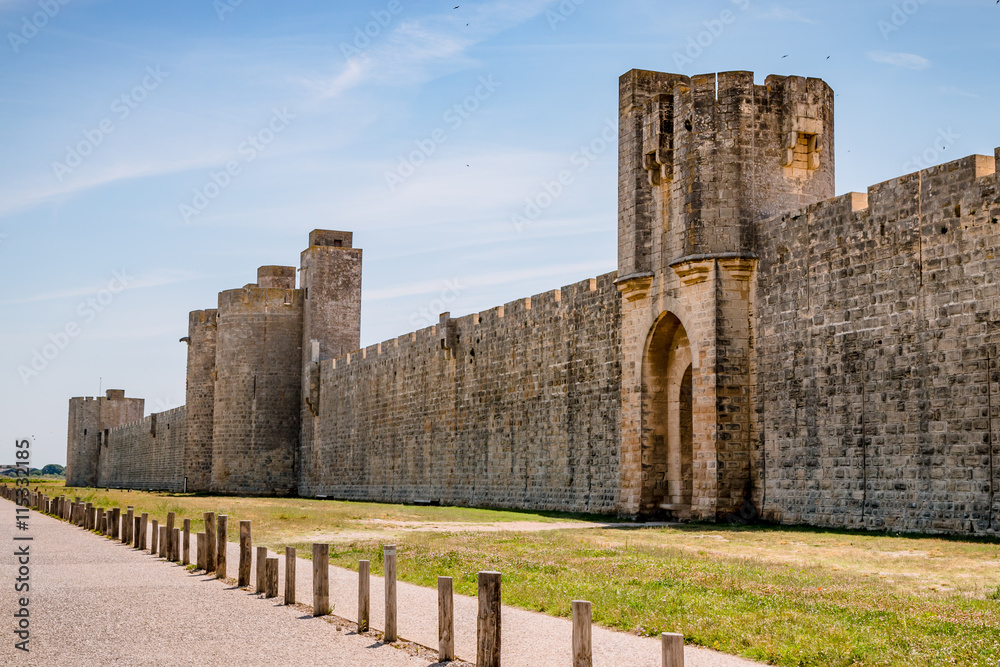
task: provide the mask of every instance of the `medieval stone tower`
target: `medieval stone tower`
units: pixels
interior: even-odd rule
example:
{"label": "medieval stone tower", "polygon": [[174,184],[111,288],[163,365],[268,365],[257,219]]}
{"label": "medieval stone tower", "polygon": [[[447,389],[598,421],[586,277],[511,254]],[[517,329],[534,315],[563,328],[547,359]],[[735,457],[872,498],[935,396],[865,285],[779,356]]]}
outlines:
{"label": "medieval stone tower", "polygon": [[108,431],[124,424],[143,419],[144,398],[126,398],[124,390],[108,389],[104,397],[75,397],[70,399],[68,421],[67,486],[97,486],[102,463],[101,458],[102,448],[106,446]]}
{"label": "medieval stone tower", "polygon": [[690,77],[634,69],[620,79],[619,170],[619,264],[617,284],[622,294],[622,508],[628,513],[651,513],[664,509],[679,517],[711,518],[741,509],[751,494],[754,372],[752,365],[753,283],[757,260],[756,245],[757,224],[771,216],[834,196],[833,92],[822,80],[774,76],[756,86],[751,72],[728,72]]}
{"label": "medieval stone tower", "polygon": [[187,433],[185,441],[184,470],[188,489],[223,493],[294,494],[297,488],[296,462],[300,444],[300,428],[310,428],[309,394],[310,375],[304,361],[316,362],[357,348],[360,343],[361,250],[352,248],[352,233],[318,230],[311,232],[308,247],[302,254],[301,285],[296,289],[295,266],[263,266],[258,271],[256,283],[220,293],[218,309],[191,312],[189,319],[187,374]]}

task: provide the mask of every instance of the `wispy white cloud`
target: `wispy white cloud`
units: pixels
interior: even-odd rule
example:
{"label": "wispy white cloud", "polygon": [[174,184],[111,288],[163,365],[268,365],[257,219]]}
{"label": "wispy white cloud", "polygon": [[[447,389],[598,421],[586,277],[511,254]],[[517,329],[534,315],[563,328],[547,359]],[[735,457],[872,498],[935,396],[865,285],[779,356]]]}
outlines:
{"label": "wispy white cloud", "polygon": [[[187,271],[167,270],[140,275],[126,282],[125,289],[130,291],[140,289],[163,286],[192,281],[202,278],[203,274]],[[2,306],[23,304],[62,299],[91,296],[108,287],[107,280],[103,283],[69,288],[26,296],[19,298],[0,302]],[[128,279],[127,271],[122,274]]]}
{"label": "wispy white cloud", "polygon": [[954,86],[943,86],[939,88],[939,92],[944,95],[971,98],[980,98],[980,95],[966,91]]}
{"label": "wispy white cloud", "polygon": [[476,62],[465,54],[469,48],[503,31],[533,18],[553,4],[556,0],[499,0],[470,7],[466,13],[451,11],[401,22],[375,44],[337,68],[335,74],[317,74],[296,78],[299,82],[319,93],[321,98],[334,97],[362,83],[373,83],[385,85],[410,85],[422,83],[435,76],[471,66]]}
{"label": "wispy white cloud", "polygon": [[51,173],[42,174],[32,179],[26,179],[0,190],[0,216],[12,214],[44,204],[52,200],[79,194],[95,188],[107,186],[117,182],[181,172],[193,169],[214,167],[232,157],[230,153],[221,153],[175,158],[160,158],[145,157],[134,161],[126,160],[102,166],[89,165],[72,174],[62,183],[57,183]]}
{"label": "wispy white cloud", "polygon": [[916,54],[897,52],[872,51],[868,53],[868,58],[875,62],[915,70],[921,70],[925,69],[931,65],[931,61],[923,57]]}
{"label": "wispy white cloud", "polygon": [[798,10],[793,9],[778,5],[771,5],[764,9],[756,12],[756,16],[761,19],[765,20],[789,22],[796,22],[808,24],[816,24],[816,21],[805,16]]}

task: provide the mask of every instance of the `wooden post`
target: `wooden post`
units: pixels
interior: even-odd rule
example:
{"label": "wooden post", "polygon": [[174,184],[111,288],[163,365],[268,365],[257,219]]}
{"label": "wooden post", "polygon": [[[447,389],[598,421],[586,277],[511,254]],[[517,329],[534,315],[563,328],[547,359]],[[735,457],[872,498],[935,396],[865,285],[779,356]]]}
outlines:
{"label": "wooden post", "polygon": [[126,513],[126,522],[123,527],[123,532],[122,539],[124,543],[128,544],[132,543],[134,516],[134,508],[128,505]]}
{"label": "wooden post", "polygon": [[438,586],[439,662],[455,660],[454,639],[453,579],[449,577],[438,577]]}
{"label": "wooden post", "polygon": [[396,584],[396,545],[388,545],[383,548],[384,566],[385,617],[384,626],[384,642],[389,643],[395,642],[398,638],[397,633]]}
{"label": "wooden post", "polygon": [[329,595],[329,545],[313,543],[313,615],[317,617],[330,614]]}
{"label": "wooden post", "polygon": [[138,548],[141,531],[142,522],[141,517],[133,517],[133,525],[129,535],[132,537],[132,544],[134,548]]}
{"label": "wooden post", "polygon": [[183,547],[182,564],[186,566],[186,565],[190,564],[190,533],[191,519],[184,519],[183,524]]}
{"label": "wooden post", "polygon": [[285,587],[284,598],[286,606],[295,604],[295,585],[296,551],[296,547],[285,547]]}
{"label": "wooden post", "polygon": [[265,561],[265,579],[264,598],[273,598],[277,596],[278,592],[278,557],[267,557]]}
{"label": "wooden post", "polygon": [[141,550],[145,550],[148,543],[147,535],[148,523],[149,522],[148,513],[142,513],[140,522],[139,541],[138,548]]}
{"label": "wooden post", "polygon": [[573,667],[592,667],[592,614],[590,601],[572,601],[572,610],[573,628],[572,633]]}
{"label": "wooden post", "polygon": [[206,550],[205,538],[206,536],[204,532],[199,532],[196,537],[197,555],[196,553],[197,563],[197,570],[205,570],[206,553],[207,549]]}
{"label": "wooden post", "polygon": [[158,539],[159,531],[158,520],[153,519],[152,524],[152,536],[150,548],[150,553],[156,554],[158,550]]}
{"label": "wooden post", "polygon": [[121,510],[117,506],[112,509],[111,528],[111,535],[110,535],[112,539],[119,539],[120,517]]}
{"label": "wooden post", "polygon": [[255,593],[260,594],[264,592],[265,586],[265,563],[267,556],[267,548],[259,545],[256,549],[256,568]]}
{"label": "wooden post", "polygon": [[104,526],[104,508],[96,508],[96,524],[95,529],[98,533],[102,535],[105,533]]}
{"label": "wooden post", "polygon": [[169,536],[172,535],[172,529],[168,529],[165,525],[159,528],[160,532],[159,549],[159,557],[166,559],[167,557],[167,552],[169,545]]}
{"label": "wooden post", "polygon": [[499,667],[501,652],[501,573],[492,571],[483,571],[478,573],[478,598],[479,602],[477,624],[477,667]]}
{"label": "wooden post", "polygon": [[662,667],[683,667],[684,663],[684,640],[682,634],[674,633],[662,633],[661,637],[662,645]]}
{"label": "wooden post", "polygon": [[180,528],[175,527],[172,532],[171,542],[174,546],[175,552],[172,559],[171,558],[172,562],[179,562],[180,559],[176,551],[179,547],[180,541]]}
{"label": "wooden post", "polygon": [[84,511],[83,525],[84,529],[91,529],[91,514],[93,507],[92,503],[87,502],[85,506]]}
{"label": "wooden post", "polygon": [[227,562],[226,558],[227,554],[227,515],[219,515],[217,518],[217,533],[216,538],[217,542],[216,549],[216,575],[218,579],[226,579]]}
{"label": "wooden post", "polygon": [[167,547],[165,552],[165,556],[168,560],[175,561],[178,559],[174,556],[176,546],[173,539],[175,523],[175,512],[168,512],[166,525],[167,529]]}
{"label": "wooden post", "polygon": [[238,573],[238,587],[247,587],[250,583],[251,557],[251,521],[247,520],[240,520],[240,557]]}
{"label": "wooden post", "polygon": [[214,539],[216,534],[215,515],[213,512],[205,512],[203,515],[205,528],[205,532],[208,537],[206,545],[206,573],[210,573],[216,571],[216,540]]}
{"label": "wooden post", "polygon": [[370,623],[370,561],[362,559],[359,563],[358,609],[357,632],[360,634],[368,631]]}

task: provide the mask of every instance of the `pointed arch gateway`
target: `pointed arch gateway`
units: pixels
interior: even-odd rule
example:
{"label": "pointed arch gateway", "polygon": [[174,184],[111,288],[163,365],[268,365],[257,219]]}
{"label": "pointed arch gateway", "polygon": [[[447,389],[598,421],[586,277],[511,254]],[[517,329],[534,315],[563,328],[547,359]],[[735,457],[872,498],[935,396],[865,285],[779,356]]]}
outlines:
{"label": "pointed arch gateway", "polygon": [[642,488],[641,513],[650,514],[666,511],[678,518],[686,518],[691,514],[693,491],[693,389],[696,370],[693,365],[692,350],[685,327],[675,315],[667,312],[657,321],[653,328],[643,362]]}

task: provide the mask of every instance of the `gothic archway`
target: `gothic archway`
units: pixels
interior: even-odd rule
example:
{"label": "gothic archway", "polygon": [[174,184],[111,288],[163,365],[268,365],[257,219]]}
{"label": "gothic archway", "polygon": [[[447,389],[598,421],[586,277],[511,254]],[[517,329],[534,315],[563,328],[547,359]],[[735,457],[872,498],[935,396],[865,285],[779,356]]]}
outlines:
{"label": "gothic archway", "polygon": [[666,511],[677,517],[685,517],[690,514],[693,490],[693,388],[694,372],[691,347],[685,328],[676,316],[667,312],[656,324],[650,337],[643,364],[642,483],[641,512],[648,514]]}

